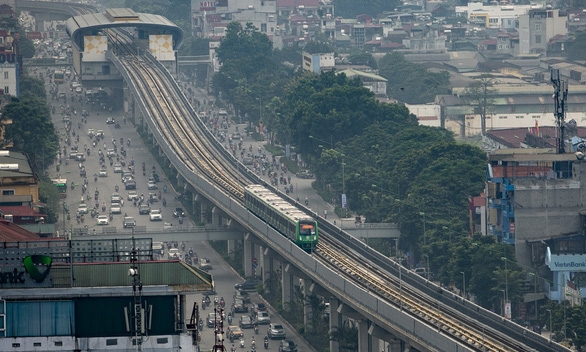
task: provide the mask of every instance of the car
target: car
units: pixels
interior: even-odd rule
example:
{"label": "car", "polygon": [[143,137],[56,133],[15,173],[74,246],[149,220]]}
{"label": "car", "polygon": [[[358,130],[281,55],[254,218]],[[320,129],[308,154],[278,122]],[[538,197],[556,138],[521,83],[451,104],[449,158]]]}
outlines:
{"label": "car", "polygon": [[96,135],[98,137],[104,137],[104,131],[102,130],[97,130]]}
{"label": "car", "polygon": [[168,250],[168,259],[181,259],[181,254],[179,249],[175,248],[172,248]]}
{"label": "car", "polygon": [[245,337],[241,328],[237,326],[231,326],[233,325],[229,326],[228,325],[227,333],[228,339],[232,342],[235,340],[240,340],[238,339]]}
{"label": "car", "polygon": [[254,160],[252,159],[254,158],[248,157],[244,157],[242,161],[243,164],[246,165],[253,165]]}
{"label": "car", "polygon": [[314,174],[308,170],[303,170],[297,173],[296,172],[296,177],[304,179],[310,179],[314,178]]}
{"label": "car", "polygon": [[152,245],[153,253],[159,255],[163,255],[164,253],[164,246],[163,242],[157,241],[155,242],[153,242]]}
{"label": "car", "polygon": [[240,328],[245,329],[250,329],[254,327],[254,325],[253,321],[251,317],[247,315],[244,315],[240,317],[239,324]]}
{"label": "car", "polygon": [[148,215],[150,213],[150,209],[148,205],[144,204],[141,204],[139,207],[139,214],[142,215]]}
{"label": "car", "polygon": [[107,215],[99,215],[97,218],[97,225],[107,225],[109,224],[109,220]]}
{"label": "car", "polygon": [[250,296],[248,292],[246,291],[241,290],[237,290],[234,295],[234,297],[238,296],[244,299],[245,303],[251,303]]}
{"label": "car", "polygon": [[78,87],[75,88],[75,92],[78,93],[82,93],[82,88],[78,86]]}
{"label": "car", "polygon": [[206,319],[206,324],[208,328],[212,328],[216,325],[214,324],[217,323],[219,324],[221,320],[221,315],[214,312],[209,312]]}
{"label": "car", "polygon": [[136,181],[133,179],[131,179],[125,182],[125,189],[127,190],[136,189]]}
{"label": "car", "polygon": [[297,346],[294,341],[290,340],[284,340],[280,342],[279,348],[279,352],[297,352],[298,350]]}
{"label": "car", "polygon": [[255,323],[259,325],[266,325],[270,324],[271,321],[269,313],[266,311],[261,311],[256,313]]}
{"label": "car", "polygon": [[270,323],[267,332],[267,336],[271,339],[275,339],[280,338],[285,340],[286,336],[284,329],[282,325],[277,323]]}
{"label": "car", "polygon": [[114,203],[121,203],[122,198],[119,193],[116,192],[111,195],[111,202]]}
{"label": "car", "polygon": [[136,226],[136,222],[134,218],[132,217],[124,217],[123,222],[123,227],[126,228],[131,228],[135,226]]}
{"label": "car", "polygon": [[262,303],[256,303],[252,305],[252,310],[253,314],[263,311],[267,311],[267,308],[265,304],[261,302]]}
{"label": "car", "polygon": [[236,284],[235,287],[238,290],[251,291],[255,291],[258,285],[262,283],[263,282],[259,279],[249,279],[245,281],[246,282]]}
{"label": "car", "polygon": [[185,217],[185,214],[182,208],[178,207],[174,209],[173,216],[177,218],[180,217]]}
{"label": "car", "polygon": [[107,170],[105,169],[100,169],[98,175],[100,177],[107,177],[108,175]]}
{"label": "car", "polygon": [[122,182],[126,183],[125,182],[134,178],[131,172],[127,171],[123,171],[121,175]]}
{"label": "car", "polygon": [[95,134],[95,130],[90,128],[87,133],[90,138],[94,138],[93,137]]}
{"label": "car", "polygon": [[239,132],[233,132],[231,138],[234,140],[240,140],[241,138],[241,136]]}
{"label": "car", "polygon": [[108,117],[106,121],[107,124],[115,124],[116,122],[114,118],[112,117]]}
{"label": "car", "polygon": [[113,169],[114,173],[122,173],[123,169],[122,165],[118,163],[116,163],[115,165],[114,163]]}
{"label": "car", "polygon": [[149,178],[150,181],[152,177],[152,180],[156,182],[160,182],[160,176],[155,172],[153,172]]}
{"label": "car", "polygon": [[159,200],[157,193],[151,192],[149,192],[148,196],[148,200],[149,199],[151,203],[154,202],[158,202]]}
{"label": "car", "polygon": [[127,194],[127,200],[129,201],[133,201],[134,199],[138,199],[139,197],[136,191],[134,190],[129,190]]}
{"label": "car", "polygon": [[149,212],[150,221],[162,221],[163,219],[161,211],[157,209],[154,209]]}
{"label": "car", "polygon": [[114,157],[116,154],[114,150],[115,149],[107,149],[107,153],[106,151],[107,157]]}
{"label": "car", "polygon": [[246,313],[249,311],[248,307],[242,299],[235,299],[233,305],[233,311],[236,313]]}
{"label": "car", "polygon": [[153,181],[149,181],[147,186],[148,190],[156,190],[158,189],[157,184]]}
{"label": "car", "polygon": [[121,207],[120,203],[111,203],[110,210],[111,213],[114,214],[120,214],[121,212]]}
{"label": "car", "polygon": [[77,209],[77,213],[81,215],[82,214],[87,214],[88,212],[88,208],[86,204],[84,203],[80,203],[82,204],[79,204]]}
{"label": "car", "polygon": [[207,271],[212,269],[211,261],[209,259],[205,258],[201,258],[199,264],[199,268],[202,270]]}

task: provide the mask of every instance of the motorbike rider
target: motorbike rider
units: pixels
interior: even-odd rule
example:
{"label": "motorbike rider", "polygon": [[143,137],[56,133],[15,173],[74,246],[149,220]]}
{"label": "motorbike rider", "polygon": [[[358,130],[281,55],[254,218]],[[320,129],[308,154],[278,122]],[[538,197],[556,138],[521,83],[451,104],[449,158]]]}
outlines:
{"label": "motorbike rider", "polygon": [[264,339],[264,348],[267,349],[268,349],[269,341],[268,336],[265,336]]}

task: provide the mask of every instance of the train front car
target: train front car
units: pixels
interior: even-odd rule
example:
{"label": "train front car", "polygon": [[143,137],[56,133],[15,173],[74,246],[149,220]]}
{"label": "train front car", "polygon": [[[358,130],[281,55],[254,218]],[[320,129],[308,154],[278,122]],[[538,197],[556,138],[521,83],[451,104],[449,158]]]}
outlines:
{"label": "train front car", "polygon": [[296,241],[297,245],[305,251],[311,253],[317,244],[318,242],[318,229],[317,222],[310,218],[305,219],[297,221],[297,232]]}

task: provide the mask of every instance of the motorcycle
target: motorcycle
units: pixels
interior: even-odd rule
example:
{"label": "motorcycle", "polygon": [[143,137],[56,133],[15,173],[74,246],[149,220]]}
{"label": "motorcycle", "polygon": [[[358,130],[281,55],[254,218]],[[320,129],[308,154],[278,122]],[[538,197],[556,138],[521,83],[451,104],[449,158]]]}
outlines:
{"label": "motorcycle", "polygon": [[199,330],[202,331],[204,327],[204,324],[202,319],[200,319],[199,322]]}
{"label": "motorcycle", "polygon": [[265,337],[264,340],[264,348],[267,349],[268,349],[269,345],[269,342],[267,337]]}
{"label": "motorcycle", "polygon": [[259,328],[258,324],[255,324],[254,327],[254,333],[257,334],[259,333]]}
{"label": "motorcycle", "polygon": [[117,185],[115,185],[115,191],[118,192],[119,190],[119,186]]}
{"label": "motorcycle", "polygon": [[243,348],[245,347],[245,341],[242,337],[240,340],[240,347]]}
{"label": "motorcycle", "polygon": [[162,201],[163,206],[165,206],[166,208],[167,203],[165,198],[163,198]]}

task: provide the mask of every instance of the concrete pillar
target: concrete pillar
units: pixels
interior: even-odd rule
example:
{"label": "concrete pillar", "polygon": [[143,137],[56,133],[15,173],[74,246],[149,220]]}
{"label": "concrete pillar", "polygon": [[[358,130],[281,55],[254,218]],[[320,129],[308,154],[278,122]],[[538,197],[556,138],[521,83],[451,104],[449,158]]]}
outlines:
{"label": "concrete pillar", "polygon": [[358,351],[361,352],[372,352],[371,340],[369,335],[368,332],[369,325],[367,320],[359,320],[358,322],[357,320],[358,328]]}
{"label": "concrete pillar", "polygon": [[245,276],[246,277],[250,277],[253,275],[252,266],[252,262],[254,247],[254,243],[251,241],[245,239],[243,242],[244,246],[243,247],[243,265]]}
{"label": "concrete pillar", "polygon": [[392,341],[388,342],[388,352],[399,352],[404,351],[404,347],[402,341],[399,339],[393,339]]}
{"label": "concrete pillar", "polygon": [[200,221],[204,223],[207,223],[207,204],[203,201],[204,200],[200,201]]}
{"label": "concrete pillar", "polygon": [[[306,331],[313,331],[313,307],[306,301],[304,305],[304,323]],[[300,279],[300,283],[302,284],[302,291],[303,295],[306,299],[313,294],[310,289],[312,285],[313,280],[305,278],[307,279]]]}
{"label": "concrete pillar", "polygon": [[186,295],[179,295],[180,301],[180,306],[179,304],[180,309],[178,309],[179,313],[179,318],[178,316],[180,329],[184,329],[185,327],[184,325],[185,321],[186,309],[189,309],[186,305]]}
{"label": "concrete pillar", "polygon": [[235,240],[227,240],[227,253],[229,254],[235,250]]}
{"label": "concrete pillar", "polygon": [[[294,281],[294,275],[293,275],[289,273],[285,271],[287,270],[282,270],[281,284],[282,288],[282,301],[283,307],[287,307],[286,303],[290,302],[291,300],[294,284],[293,279]],[[283,262],[282,265],[283,269],[285,267],[286,263]]]}
{"label": "concrete pillar", "polygon": [[[339,302],[337,298],[331,298],[329,301],[330,305],[330,309],[329,326],[330,332],[337,330],[342,324],[342,315],[338,311]],[[330,352],[339,352],[339,342],[332,340],[330,340]]]}
{"label": "concrete pillar", "polygon": [[223,212],[218,207],[214,206],[212,208],[212,216],[211,221],[212,225],[217,226],[221,226],[222,224],[222,218]]}

